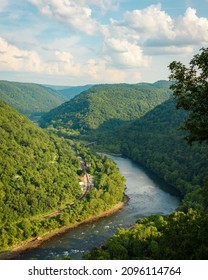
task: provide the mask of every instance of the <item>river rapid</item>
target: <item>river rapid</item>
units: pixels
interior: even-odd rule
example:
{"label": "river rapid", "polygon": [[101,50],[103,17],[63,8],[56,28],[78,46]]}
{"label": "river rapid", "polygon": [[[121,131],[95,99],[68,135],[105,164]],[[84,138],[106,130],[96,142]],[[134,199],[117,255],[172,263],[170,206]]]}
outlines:
{"label": "river rapid", "polygon": [[134,224],[138,218],[155,214],[159,214],[163,215],[171,213],[178,207],[179,201],[178,193],[174,189],[152,174],[145,170],[139,165],[126,158],[107,155],[116,162],[121,172],[126,177],[126,194],[129,198],[129,200],[123,209],[112,215],[90,223],[81,225],[78,227],[56,236],[46,241],[37,248],[26,251],[16,258],[24,260],[31,259],[37,259],[46,260],[58,258],[63,258],[69,256],[74,259],[81,259],[83,254],[89,251],[94,247],[102,244],[112,235],[116,232],[116,228],[121,227],[127,228]]}

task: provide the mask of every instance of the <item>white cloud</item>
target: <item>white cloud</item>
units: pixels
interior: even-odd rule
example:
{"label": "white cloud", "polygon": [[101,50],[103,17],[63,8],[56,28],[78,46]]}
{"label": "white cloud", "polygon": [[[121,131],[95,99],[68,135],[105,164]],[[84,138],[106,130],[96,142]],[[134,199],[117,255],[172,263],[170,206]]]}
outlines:
{"label": "white cloud", "polygon": [[108,10],[117,11],[119,7],[119,3],[118,1],[110,0],[88,0],[87,2],[87,0],[84,2],[91,3],[100,7],[102,13],[106,13]]}
{"label": "white cloud", "polygon": [[88,77],[88,82],[101,83],[111,82],[113,83],[124,82],[127,76],[127,75],[126,71],[123,71],[119,69],[115,68],[109,68],[106,63],[106,61],[102,59],[98,60],[93,59],[89,59],[85,68],[85,71]]}
{"label": "white cloud", "polygon": [[65,24],[71,28],[75,30],[81,31],[89,35],[91,35],[97,32],[97,23],[92,17],[92,11],[90,7],[85,4],[85,1],[79,0],[58,0],[60,1],[54,0],[49,1],[47,0],[29,0],[32,4],[36,5],[40,12],[44,15],[50,18],[57,20],[57,21]]}
{"label": "white cloud", "polygon": [[158,5],[152,5],[142,10],[127,11],[124,15],[123,21],[119,21],[111,20],[111,26],[103,26],[103,34],[108,37],[112,36],[119,39],[126,38],[129,42],[133,42],[142,48],[152,47],[152,51],[151,54],[153,55],[155,49],[157,54],[160,47],[160,53],[162,54],[164,49],[164,54],[169,53],[173,53],[177,54],[181,51],[183,53],[190,53],[191,48],[197,45],[200,47],[204,44],[208,44],[208,18],[198,17],[196,13],[196,10],[189,7],[186,11],[184,15],[174,19],[169,16],[166,12],[162,11],[162,7],[159,3]]}
{"label": "white cloud", "polygon": [[196,10],[192,8],[188,8],[186,11],[184,16],[179,18],[175,23],[176,42],[182,43],[185,44],[195,44],[193,45],[199,44],[208,43],[208,19],[203,17],[198,17],[196,14]]}
{"label": "white cloud", "polygon": [[65,52],[55,51],[51,57],[51,61],[44,61],[37,52],[33,51],[23,50],[9,43],[4,39],[0,37],[0,66],[1,70],[8,71],[18,71],[36,73],[41,73],[53,75],[67,75],[69,74],[75,76],[79,75],[81,71],[80,64],[75,62],[73,55],[69,52]]}
{"label": "white cloud", "polygon": [[139,10],[127,11],[124,16],[124,24],[129,28],[139,33],[141,38],[144,40],[150,37],[152,38],[156,37],[156,38],[160,37],[170,39],[174,39],[175,33],[174,35],[173,26],[173,20],[168,14],[161,10],[161,5],[159,4],[157,5],[152,5],[143,10]]}
{"label": "white cloud", "polygon": [[187,57],[191,55],[195,47],[197,46],[201,47],[203,43],[208,43],[208,19],[198,17],[195,10],[189,7],[181,17],[173,18],[162,9],[162,7],[159,3],[158,5],[152,5],[142,10],[134,10],[125,12],[123,19],[119,21],[117,20],[111,19],[109,25],[102,25],[101,31],[104,38],[103,47],[101,54],[105,59],[106,63],[106,67],[120,69],[132,74],[132,70],[139,69],[146,72],[152,69],[154,61],[154,56],[161,56],[170,55],[174,60],[174,55],[178,56],[183,55]]}
{"label": "white cloud", "polygon": [[115,66],[122,67],[130,68],[141,67],[147,67],[149,63],[149,61],[148,57],[143,55],[142,49],[138,46],[125,40],[118,39],[114,38],[107,38],[105,41],[105,49],[104,54],[105,52],[108,57],[109,63]]}
{"label": "white cloud", "polygon": [[1,49],[0,56],[0,65],[1,69],[19,71],[19,70],[24,71],[28,71],[39,72],[43,71],[43,66],[39,57],[37,53],[33,51],[22,50],[13,45],[8,43],[7,41],[2,38],[0,38],[0,51]]}
{"label": "white cloud", "polygon": [[56,51],[55,54],[58,60],[58,61],[57,65],[59,69],[58,69],[57,73],[61,73],[64,75],[69,74],[75,76],[76,76],[80,75],[81,71],[81,66],[79,63],[75,62],[73,55],[69,52],[64,52]]}
{"label": "white cloud", "polygon": [[[115,67],[111,67],[106,63],[105,59],[100,58],[92,58],[87,60],[86,63],[82,63],[75,60],[74,56],[72,55],[70,51],[50,51],[51,60],[49,60],[47,56],[47,61],[43,60],[38,52],[20,49],[14,45],[11,44],[4,39],[0,37],[0,67],[1,71],[11,71],[14,73],[22,72],[23,73],[38,75],[42,74],[44,76],[56,76],[56,81],[60,79],[72,79],[73,76],[74,82],[77,78],[77,84],[82,83],[79,81],[85,81],[86,83],[119,82],[125,82],[128,75],[125,70],[118,69]],[[131,77],[132,79],[133,75],[132,73]]]}
{"label": "white cloud", "polygon": [[[103,14],[110,10],[114,12],[123,1],[114,0],[26,0],[37,7],[37,9],[25,10],[30,6],[21,4],[17,9],[10,12],[10,25],[6,28],[2,28],[0,40],[0,71],[11,71],[34,75],[55,77],[54,80],[65,80],[76,81],[76,84],[86,83],[115,82],[136,82],[144,78],[143,72],[149,78],[155,70],[155,75],[161,76],[160,68],[165,68],[170,59],[175,59],[174,55],[184,58],[190,56],[195,51],[208,43],[208,19],[198,16],[196,10],[189,7],[181,17],[174,18],[164,11],[160,4],[152,5],[141,10],[137,9],[125,12],[121,20],[111,18],[107,24],[106,18],[100,16],[99,11]],[[0,4],[0,9],[6,7],[8,1],[2,0]],[[17,10],[21,11],[18,17],[14,17]],[[118,11],[117,18],[122,15]],[[25,11],[29,13],[23,18]],[[90,38],[84,34],[95,36]],[[99,20],[105,21],[103,25]],[[19,31],[21,25],[21,37]],[[69,31],[65,26],[69,27]],[[72,30],[77,32],[69,32]]]}

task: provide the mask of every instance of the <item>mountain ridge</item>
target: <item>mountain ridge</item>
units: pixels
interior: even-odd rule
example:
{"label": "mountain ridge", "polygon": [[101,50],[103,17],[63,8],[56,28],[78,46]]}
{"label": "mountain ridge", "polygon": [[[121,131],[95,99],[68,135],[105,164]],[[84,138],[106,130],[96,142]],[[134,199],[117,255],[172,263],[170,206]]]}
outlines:
{"label": "mountain ridge", "polygon": [[105,129],[105,123],[108,123],[107,128],[111,127],[112,128],[119,125],[124,122],[135,120],[145,114],[146,112],[170,97],[171,92],[168,87],[155,87],[151,84],[102,84],[100,85],[96,85],[78,95],[71,100],[65,103],[45,114],[44,114],[40,122],[41,127],[46,127],[50,126],[58,130],[63,129],[67,134],[67,131],[75,130],[84,133],[95,130],[101,126]]}
{"label": "mountain ridge", "polygon": [[32,83],[28,83],[12,82],[1,80],[0,83],[0,98],[15,108],[20,112],[30,117],[36,115],[40,115],[46,112],[68,100],[68,99],[55,90],[48,88],[38,84]]}

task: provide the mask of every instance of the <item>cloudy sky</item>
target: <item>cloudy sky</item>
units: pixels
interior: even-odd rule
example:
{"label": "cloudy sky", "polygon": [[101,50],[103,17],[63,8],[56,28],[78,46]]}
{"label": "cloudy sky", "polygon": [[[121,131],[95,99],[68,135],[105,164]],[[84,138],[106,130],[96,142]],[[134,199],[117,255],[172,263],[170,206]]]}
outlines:
{"label": "cloudy sky", "polygon": [[0,0],[0,80],[8,80],[58,85],[77,85],[101,83],[115,83],[124,82],[128,83],[147,82],[152,82],[162,79],[168,79],[169,74],[167,66],[172,60],[179,60],[186,63],[198,52],[200,48],[208,46],[208,0],[163,0],[157,1],[147,0],[20,0]]}

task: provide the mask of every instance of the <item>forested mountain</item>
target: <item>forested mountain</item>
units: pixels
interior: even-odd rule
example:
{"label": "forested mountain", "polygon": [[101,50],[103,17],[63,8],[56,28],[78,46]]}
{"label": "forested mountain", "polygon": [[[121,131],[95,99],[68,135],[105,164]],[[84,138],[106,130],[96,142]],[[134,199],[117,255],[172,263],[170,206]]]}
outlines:
{"label": "forested mountain", "polygon": [[67,98],[56,91],[38,84],[2,81],[0,81],[0,98],[15,108],[20,112],[29,116],[30,117],[36,115],[40,115],[51,110],[51,109],[56,107],[68,100]]}
{"label": "forested mountain", "polygon": [[[104,156],[97,156],[77,142],[56,137],[50,131],[63,135],[70,136],[79,134],[84,140],[96,141],[98,150],[119,153],[136,161],[152,171],[179,190],[183,197],[179,210],[186,212],[177,212],[165,217],[157,216],[140,219],[135,226],[127,230],[121,229],[100,249],[96,249],[84,257],[88,259],[178,259],[193,259],[206,258],[208,253],[208,245],[204,239],[207,229],[208,219],[206,210],[208,206],[208,145],[195,143],[190,146],[184,140],[185,132],[178,129],[186,117],[186,112],[177,110],[169,89],[170,83],[165,81],[159,81],[153,84],[144,83],[133,85],[122,84],[116,85],[96,85],[65,103],[45,114],[41,121],[41,126],[49,128],[49,133],[35,126],[25,117],[17,112],[4,102],[0,100],[0,141],[1,145],[0,156],[0,206],[2,210],[0,214],[0,248],[4,249],[20,242],[64,226],[69,226],[108,209],[123,199],[124,179],[120,174],[115,164]],[[86,163],[86,171],[93,179],[93,188],[84,197],[79,184],[79,180],[84,174],[81,161]]]}
{"label": "forested mountain", "polygon": [[170,184],[176,187],[185,197],[181,206],[184,211],[191,207],[198,209],[204,208],[203,194],[201,192],[205,184],[206,177],[208,177],[208,146],[205,144],[199,144],[195,143],[191,146],[186,143],[184,139],[185,135],[179,128],[185,117],[186,113],[182,110],[176,110],[174,99],[169,100],[158,106],[138,120],[132,123],[112,132],[97,134],[98,150],[103,150],[120,153],[140,163],[158,175]]}
{"label": "forested mountain", "polygon": [[69,134],[74,130],[75,130],[82,134],[97,129],[108,130],[127,122],[134,120],[142,116],[154,107],[168,99],[170,95],[169,87],[164,87],[165,81],[161,88],[159,85],[149,84],[144,84],[146,83],[131,85],[127,84],[101,85],[97,85],[82,93],[73,99],[52,110],[44,115],[40,123],[42,127],[46,127],[50,126],[50,128],[60,132],[63,134]]}
{"label": "forested mountain", "polygon": [[61,94],[69,99],[71,99],[78,95],[82,92],[87,90],[93,86],[91,85],[85,85],[83,86],[74,86],[63,88],[65,89],[58,90]]}
{"label": "forested mountain", "polygon": [[187,145],[184,139],[185,135],[179,128],[187,113],[182,110],[177,110],[173,99],[167,100],[171,94],[169,88],[171,82],[163,81],[159,81],[153,84],[142,83],[135,85],[119,84],[121,85],[105,85],[95,86],[66,103],[44,115],[41,124],[62,135],[73,134],[72,130],[78,130],[77,134],[81,133],[83,139],[97,142],[97,149],[121,154],[139,162],[179,190],[184,198],[181,209],[187,209],[191,207],[198,209],[204,207],[203,195],[201,192],[205,183],[205,178],[208,177],[208,170],[207,161],[208,149],[207,145],[194,143],[192,146]]}
{"label": "forested mountain", "polygon": [[[60,227],[73,224],[86,218],[101,212],[111,207],[118,202],[122,201],[124,188],[124,180],[115,164],[110,160],[103,156],[97,156],[78,144],[72,146],[72,141],[62,139],[49,134],[35,125],[26,117],[17,112],[3,101],[0,101],[0,210],[0,249],[6,248],[29,238],[37,236]],[[93,189],[86,196],[80,199],[83,195],[79,183],[79,176],[83,174],[84,170],[81,166],[81,160],[88,163],[88,167],[87,172],[93,176]]]}
{"label": "forested mountain", "polygon": [[[97,134],[98,150],[105,150],[113,152],[118,152],[143,164],[144,166],[153,171],[167,182],[176,187],[182,193],[183,198],[179,209],[184,212],[174,212],[172,215],[162,216],[157,215],[139,219],[135,225],[128,229],[121,228],[99,248],[95,248],[89,253],[84,256],[84,259],[96,260],[111,259],[119,260],[132,259],[149,259],[153,260],[160,259],[174,260],[181,259],[194,259],[198,260],[202,259],[207,260],[208,254],[208,241],[206,237],[208,229],[208,215],[207,211],[208,207],[208,145],[200,143],[195,143],[189,146],[184,139],[186,134],[178,129],[186,116],[185,111],[175,109],[175,100],[171,99],[156,107],[138,120],[112,132],[105,132],[101,134]],[[172,273],[180,275],[180,269]],[[162,274],[165,272],[159,269],[158,274]]]}

